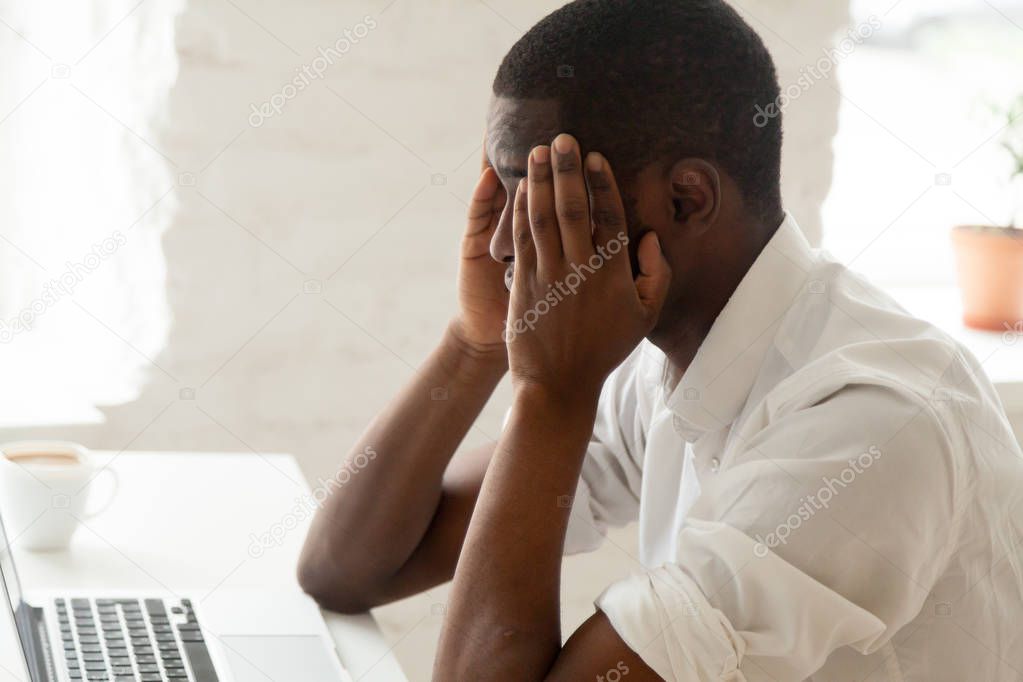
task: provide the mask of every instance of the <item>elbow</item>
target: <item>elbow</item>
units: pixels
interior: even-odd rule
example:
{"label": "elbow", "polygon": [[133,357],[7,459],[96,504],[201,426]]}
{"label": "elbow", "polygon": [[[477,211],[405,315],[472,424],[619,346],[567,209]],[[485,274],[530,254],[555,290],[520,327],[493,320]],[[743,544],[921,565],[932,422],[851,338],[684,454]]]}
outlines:
{"label": "elbow", "polygon": [[328,582],[322,577],[320,568],[303,554],[297,566],[297,581],[301,589],[309,596],[322,606],[328,595]]}
{"label": "elbow", "polygon": [[299,586],[308,595],[323,609],[347,615],[352,615],[366,612],[376,604],[372,598],[372,591],[349,585],[331,567],[329,563],[315,558],[303,555],[299,562],[297,570],[297,578]]}

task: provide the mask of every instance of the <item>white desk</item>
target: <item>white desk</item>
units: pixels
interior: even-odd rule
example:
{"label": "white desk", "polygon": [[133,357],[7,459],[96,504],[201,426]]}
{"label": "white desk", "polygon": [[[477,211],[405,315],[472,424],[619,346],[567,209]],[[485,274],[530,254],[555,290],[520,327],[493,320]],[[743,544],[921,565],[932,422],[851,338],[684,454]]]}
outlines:
{"label": "white desk", "polygon": [[[112,453],[95,453],[100,460],[109,462],[120,478],[120,489],[110,506],[78,530],[67,552],[34,553],[21,550],[13,539],[14,554],[24,588],[112,589],[188,591],[201,596],[220,588],[260,588],[272,599],[275,592],[300,591],[295,580],[295,564],[310,518],[291,525],[301,502],[310,491],[293,457],[281,455],[127,452],[115,457]],[[343,664],[358,682],[400,682],[406,679],[371,616],[325,615]],[[254,539],[274,527],[284,530],[280,543],[262,551],[250,551]],[[94,482],[90,507],[103,501],[110,488],[110,481],[99,478]]]}

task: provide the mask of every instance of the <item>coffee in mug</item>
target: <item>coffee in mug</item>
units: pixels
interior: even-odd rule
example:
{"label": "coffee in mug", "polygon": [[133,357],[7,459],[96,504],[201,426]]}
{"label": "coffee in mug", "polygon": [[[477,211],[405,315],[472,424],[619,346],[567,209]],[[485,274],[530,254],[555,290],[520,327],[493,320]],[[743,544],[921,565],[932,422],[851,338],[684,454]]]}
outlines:
{"label": "coffee in mug", "polygon": [[23,441],[0,446],[0,506],[8,540],[12,546],[39,551],[59,550],[67,547],[81,520],[99,513],[86,511],[86,503],[97,478],[103,473],[113,476],[116,491],[116,474],[110,469],[98,469],[87,449],[78,444],[65,441]]}

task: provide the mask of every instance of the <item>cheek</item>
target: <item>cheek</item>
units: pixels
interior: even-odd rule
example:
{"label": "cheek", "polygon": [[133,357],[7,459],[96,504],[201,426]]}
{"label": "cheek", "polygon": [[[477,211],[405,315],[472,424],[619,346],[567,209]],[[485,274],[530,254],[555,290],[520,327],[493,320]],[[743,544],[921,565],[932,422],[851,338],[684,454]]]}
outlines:
{"label": "cheek", "polygon": [[656,231],[660,240],[664,244],[664,235],[652,225],[644,220],[642,213],[638,209],[638,203],[626,195],[622,197],[625,210],[627,230],[629,241],[628,250],[633,274],[638,276],[639,270],[637,254],[640,241],[649,231]]}

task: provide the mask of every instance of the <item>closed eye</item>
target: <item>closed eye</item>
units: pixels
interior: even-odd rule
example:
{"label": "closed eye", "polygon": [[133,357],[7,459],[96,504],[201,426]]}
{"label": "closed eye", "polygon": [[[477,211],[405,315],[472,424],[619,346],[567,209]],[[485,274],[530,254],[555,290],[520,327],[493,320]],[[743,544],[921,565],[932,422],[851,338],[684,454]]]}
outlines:
{"label": "closed eye", "polygon": [[518,181],[527,176],[527,171],[523,168],[500,166],[495,169],[499,177],[507,187],[511,183],[517,185]]}

